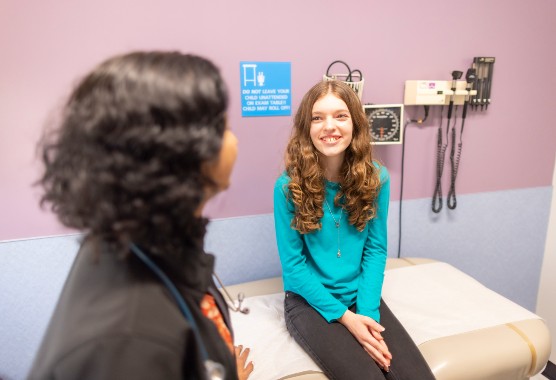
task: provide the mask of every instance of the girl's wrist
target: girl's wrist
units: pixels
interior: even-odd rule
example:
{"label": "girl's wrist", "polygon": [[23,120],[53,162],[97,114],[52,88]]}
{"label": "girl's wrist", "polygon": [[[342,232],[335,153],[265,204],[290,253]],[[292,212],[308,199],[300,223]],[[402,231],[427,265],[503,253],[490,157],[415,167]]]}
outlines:
{"label": "girl's wrist", "polygon": [[350,318],[354,313],[347,309],[345,312],[338,320],[342,325],[346,326],[346,324]]}

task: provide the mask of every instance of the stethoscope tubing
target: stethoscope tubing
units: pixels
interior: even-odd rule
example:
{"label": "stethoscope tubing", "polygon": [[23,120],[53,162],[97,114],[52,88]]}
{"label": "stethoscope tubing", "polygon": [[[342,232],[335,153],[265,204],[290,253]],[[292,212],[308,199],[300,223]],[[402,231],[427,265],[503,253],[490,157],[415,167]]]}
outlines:
{"label": "stethoscope tubing", "polygon": [[199,343],[199,346],[201,350],[201,354],[204,360],[208,359],[208,353],[203,343],[196,323],[190,310],[185,301],[174,284],[164,272],[141,250],[133,243],[129,246],[134,254],[151,270],[162,282],[167,288],[177,303],[180,310],[186,319],[191,325],[193,331]]}

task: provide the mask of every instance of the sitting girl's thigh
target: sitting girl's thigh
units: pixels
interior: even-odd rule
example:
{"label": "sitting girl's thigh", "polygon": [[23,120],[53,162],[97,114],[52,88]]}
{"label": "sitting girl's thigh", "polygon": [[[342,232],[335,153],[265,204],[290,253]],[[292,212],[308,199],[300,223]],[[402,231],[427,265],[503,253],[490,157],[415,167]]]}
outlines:
{"label": "sitting girl's thigh", "polygon": [[284,302],[286,326],[291,335],[331,380],[376,379],[384,380],[384,373],[345,327],[337,322],[329,323],[299,295],[288,291]]}

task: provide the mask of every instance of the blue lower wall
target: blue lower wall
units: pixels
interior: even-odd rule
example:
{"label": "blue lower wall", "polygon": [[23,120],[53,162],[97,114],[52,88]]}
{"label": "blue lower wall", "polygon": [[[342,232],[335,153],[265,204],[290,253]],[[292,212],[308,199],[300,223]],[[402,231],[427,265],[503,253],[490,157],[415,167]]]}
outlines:
{"label": "blue lower wall", "polygon": [[[535,307],[547,229],[552,191],[551,187],[534,188],[458,196],[457,210],[444,209],[438,214],[431,213],[431,199],[404,201],[402,205],[402,257],[425,257],[440,260],[451,264],[472,276],[490,288],[532,311]],[[0,242],[0,343],[0,378],[7,380],[24,380],[31,364],[79,245],[80,234],[63,236]],[[206,240],[206,250],[217,255],[216,271],[224,283],[228,285],[281,275],[281,269],[276,247],[272,214],[215,220],[209,224]],[[398,249],[398,222],[399,202],[392,201],[390,205],[389,228],[389,257],[396,257]]]}
{"label": "blue lower wall", "polygon": [[[458,196],[457,210],[443,209],[439,215],[432,213],[429,199],[403,203],[402,256],[426,257],[446,262],[467,273],[488,287],[530,310],[535,311],[541,268],[544,255],[552,193],[552,187],[533,188]],[[392,243],[397,237],[397,228],[390,228],[395,235],[390,236]]]}
{"label": "blue lower wall", "polygon": [[[552,193],[551,187],[534,188],[457,196],[458,204],[456,210],[449,210],[445,205],[439,214],[432,213],[430,198],[402,202],[402,231],[401,256],[431,258],[449,263],[470,275],[488,287],[532,311],[535,307],[546,236]],[[275,240],[273,216],[269,214],[259,216],[218,220],[211,223],[206,242],[207,250],[216,254],[218,258],[216,269],[225,284],[232,284],[280,275],[281,271]],[[399,229],[399,202],[391,201],[389,216],[389,257],[397,257]]]}

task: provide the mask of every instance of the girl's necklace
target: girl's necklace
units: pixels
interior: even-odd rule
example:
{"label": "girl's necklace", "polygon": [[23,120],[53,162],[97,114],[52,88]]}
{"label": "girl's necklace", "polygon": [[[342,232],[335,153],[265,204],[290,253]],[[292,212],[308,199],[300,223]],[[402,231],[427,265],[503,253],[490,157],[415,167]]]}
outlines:
{"label": "girl's necklace", "polygon": [[337,222],[328,203],[326,199],[325,198],[325,202],[330,214],[334,220],[335,226],[337,229],[337,243],[338,249],[337,254],[337,258],[341,258],[340,239],[340,224],[343,214],[343,210],[344,209],[340,208],[340,216],[338,221]]}

